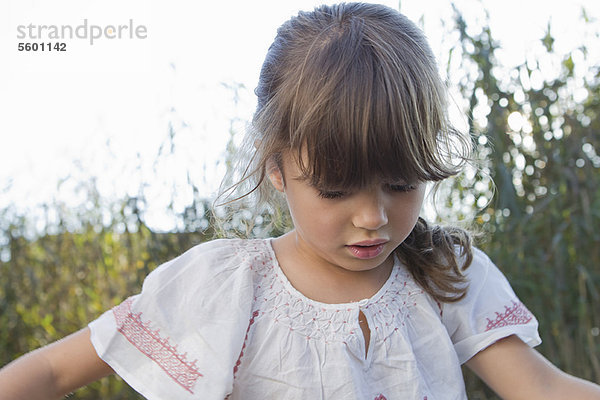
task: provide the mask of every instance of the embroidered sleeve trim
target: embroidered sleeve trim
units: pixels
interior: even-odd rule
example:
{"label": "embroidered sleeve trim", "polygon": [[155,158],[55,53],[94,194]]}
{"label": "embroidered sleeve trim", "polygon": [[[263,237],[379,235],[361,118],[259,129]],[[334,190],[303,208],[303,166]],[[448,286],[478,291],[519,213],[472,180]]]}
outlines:
{"label": "embroidered sleeve trim", "polygon": [[487,317],[487,325],[485,330],[486,332],[490,330],[502,327],[514,325],[523,325],[529,323],[533,318],[532,313],[520,302],[512,301],[510,306],[505,306],[505,312],[496,312],[496,318],[492,320]]}
{"label": "embroidered sleeve trim", "polygon": [[179,354],[176,347],[171,345],[169,338],[164,339],[160,335],[159,330],[151,330],[149,322],[143,323],[141,317],[141,313],[132,313],[131,306],[133,299],[129,298],[119,305],[113,308],[113,313],[115,317],[118,331],[133,345],[141,352],[153,361],[159,366],[177,383],[187,391],[193,394],[192,388],[196,382],[202,375],[198,370],[196,364],[196,359],[192,362],[187,361],[187,354]]}

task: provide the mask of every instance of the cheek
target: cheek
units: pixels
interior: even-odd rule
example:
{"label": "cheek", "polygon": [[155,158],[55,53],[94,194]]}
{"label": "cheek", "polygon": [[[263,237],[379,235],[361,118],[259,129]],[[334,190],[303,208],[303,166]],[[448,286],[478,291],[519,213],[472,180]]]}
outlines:
{"label": "cheek", "polygon": [[402,201],[399,201],[393,209],[393,219],[402,230],[410,232],[414,226],[420,214],[421,208],[422,208],[425,191],[424,189],[418,189]]}
{"label": "cheek", "polygon": [[286,194],[286,199],[290,213],[295,223],[305,223],[309,222],[313,219],[318,219],[319,213],[318,214],[319,209],[316,203],[305,191],[297,190],[288,187]]}
{"label": "cheek", "polygon": [[314,195],[307,195],[304,193],[290,193],[287,198],[288,202],[288,207],[296,229],[303,230],[308,230],[325,233],[325,231],[330,233],[338,229],[343,221],[349,220],[347,208],[337,206],[333,203],[326,202]]}
{"label": "cheek", "polygon": [[413,200],[414,204],[413,207],[414,211],[418,217],[423,206],[426,189],[425,185],[423,185],[416,191],[415,196]]}

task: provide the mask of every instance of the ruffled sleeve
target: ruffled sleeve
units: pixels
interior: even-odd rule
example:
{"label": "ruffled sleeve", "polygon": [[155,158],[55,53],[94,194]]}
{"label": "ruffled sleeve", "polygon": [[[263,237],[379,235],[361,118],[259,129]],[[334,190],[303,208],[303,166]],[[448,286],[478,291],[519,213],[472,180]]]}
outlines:
{"label": "ruffled sleeve", "polygon": [[141,293],[126,300],[90,324],[92,343],[100,357],[106,362],[133,388],[150,400],[171,398],[184,399],[223,399],[231,391],[233,380],[233,368],[242,347],[253,295],[252,275],[242,246],[236,246],[237,240],[217,240],[196,246],[179,257],[158,267],[145,279]]}
{"label": "ruffled sleeve", "polygon": [[499,340],[514,334],[518,336],[522,341],[533,347],[541,343],[537,328],[539,324],[533,315],[517,297],[505,277],[485,254],[478,249],[474,249],[474,257],[471,266],[464,271],[469,283],[467,294],[460,302],[444,304],[442,310],[442,320],[450,336],[461,364],[467,361],[477,353]]}

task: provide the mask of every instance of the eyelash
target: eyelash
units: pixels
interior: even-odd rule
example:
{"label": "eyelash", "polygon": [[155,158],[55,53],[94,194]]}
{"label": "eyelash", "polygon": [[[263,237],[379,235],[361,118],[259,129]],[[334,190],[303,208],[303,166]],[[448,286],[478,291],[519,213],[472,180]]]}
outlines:
{"label": "eyelash", "polygon": [[403,185],[388,185],[388,186],[392,191],[405,192],[409,192],[416,189],[415,185],[409,184],[405,184]]}
{"label": "eyelash", "polygon": [[[341,191],[333,191],[329,192],[325,191],[319,191],[319,197],[327,199],[337,199],[343,197],[348,193]],[[416,188],[414,185],[409,184],[403,185],[386,185],[391,191],[396,192],[408,193]]]}
{"label": "eyelash", "polygon": [[328,192],[326,191],[319,191],[319,193],[318,193],[321,198],[328,199],[334,199],[342,197],[346,194],[345,192],[337,191]]}

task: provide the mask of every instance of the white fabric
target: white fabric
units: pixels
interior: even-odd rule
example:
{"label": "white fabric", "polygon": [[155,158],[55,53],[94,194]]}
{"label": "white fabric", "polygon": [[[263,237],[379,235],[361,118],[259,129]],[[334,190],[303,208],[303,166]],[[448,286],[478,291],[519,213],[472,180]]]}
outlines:
{"label": "white fabric", "polygon": [[[460,365],[498,339],[514,334],[533,347],[540,343],[536,320],[520,302],[501,273],[483,253],[476,249],[473,264],[465,271],[470,283],[468,295],[459,302],[440,305],[418,287],[401,263],[397,261],[389,279],[375,296],[355,303],[325,304],[310,300],[293,288],[279,267],[269,240],[216,240],[195,247],[176,259],[160,266],[146,278],[141,294],[134,296],[90,324],[93,345],[101,358],[135,389],[150,400],[183,399],[335,399],[466,399]],[[371,332],[370,346],[366,358],[363,335],[358,323],[359,310],[366,316]]]}

